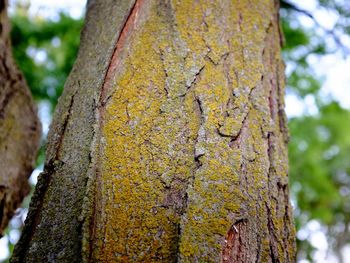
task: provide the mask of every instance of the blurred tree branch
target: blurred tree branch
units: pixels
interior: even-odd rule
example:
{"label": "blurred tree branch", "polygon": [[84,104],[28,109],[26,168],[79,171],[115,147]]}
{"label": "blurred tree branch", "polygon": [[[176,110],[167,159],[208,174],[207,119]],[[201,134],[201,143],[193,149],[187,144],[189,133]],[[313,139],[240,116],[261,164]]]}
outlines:
{"label": "blurred tree branch", "polygon": [[328,29],[319,23],[317,19],[315,18],[313,14],[306,10],[300,8],[294,4],[284,0],[280,0],[280,7],[286,9],[292,10],[296,12],[300,13],[312,19],[316,26],[321,29],[328,35],[329,35],[333,38],[335,42],[342,50],[344,54],[350,54],[350,48],[349,48],[345,45],[343,43],[340,38],[336,33],[334,29]]}

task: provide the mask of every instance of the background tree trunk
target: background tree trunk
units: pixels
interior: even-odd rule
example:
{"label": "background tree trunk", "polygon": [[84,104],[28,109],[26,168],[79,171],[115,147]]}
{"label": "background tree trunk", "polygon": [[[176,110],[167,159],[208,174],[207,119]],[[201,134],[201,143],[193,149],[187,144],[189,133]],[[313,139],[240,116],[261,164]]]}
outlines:
{"label": "background tree trunk", "polygon": [[15,210],[20,204],[23,199],[29,192],[30,188],[28,183],[28,179],[33,169],[38,148],[41,131],[41,127],[36,114],[36,109],[27,86],[23,77],[15,65],[12,55],[9,33],[10,29],[9,23],[6,12],[7,2],[3,0],[0,0],[0,235],[6,227]]}
{"label": "background tree trunk", "polygon": [[80,262],[82,258],[86,262],[295,262],[295,235],[288,195],[288,166],[286,145],[288,137],[284,112],[284,67],[280,55],[281,34],[279,30],[277,1],[222,1],[91,0],[88,4],[87,17],[78,58],[58,105],[50,132],[45,169],[39,180],[31,205],[23,234],[15,250],[12,262]]}

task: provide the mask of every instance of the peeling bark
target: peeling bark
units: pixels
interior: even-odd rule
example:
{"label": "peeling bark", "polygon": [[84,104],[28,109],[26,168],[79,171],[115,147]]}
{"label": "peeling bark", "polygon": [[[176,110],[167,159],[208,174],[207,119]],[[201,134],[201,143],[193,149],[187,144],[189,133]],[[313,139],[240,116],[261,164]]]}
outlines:
{"label": "peeling bark", "polygon": [[288,195],[288,175],[286,143],[288,138],[284,114],[284,67],[280,55],[280,39],[277,1],[172,1],[142,0],[96,1],[90,0],[88,6],[87,20],[83,33],[79,55],[59,103],[49,137],[48,158],[33,199],[23,234],[16,248],[12,262],[90,262],[295,262],[295,235]]}
{"label": "peeling bark", "polygon": [[18,70],[12,57],[11,45],[9,37],[9,23],[6,12],[7,1],[1,0],[0,3],[0,234],[3,232],[14,213],[16,208],[18,208],[23,199],[29,192],[30,188],[28,182],[28,178],[33,170],[37,151],[39,146],[40,133],[41,127],[36,114],[36,109],[25,81],[22,74]]}

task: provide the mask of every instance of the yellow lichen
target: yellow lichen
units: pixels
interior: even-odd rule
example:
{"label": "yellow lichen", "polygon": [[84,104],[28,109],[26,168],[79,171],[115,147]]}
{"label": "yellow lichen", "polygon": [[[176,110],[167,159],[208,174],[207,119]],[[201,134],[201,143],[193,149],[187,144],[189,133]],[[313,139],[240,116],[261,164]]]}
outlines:
{"label": "yellow lichen", "polygon": [[[278,134],[278,123],[270,121],[267,81],[262,78],[271,69],[265,69],[263,52],[268,28],[272,18],[267,16],[274,8],[273,1],[259,1],[253,5],[248,1],[210,1],[174,0],[166,5],[158,5],[152,2],[142,25],[132,35],[124,54],[121,68],[117,74],[113,92],[103,116],[100,155],[101,170],[99,195],[103,199],[98,201],[102,211],[97,220],[96,226],[101,225],[102,229],[95,229],[95,239],[94,258],[100,261],[112,260],[124,262],[145,261],[170,261],[178,256],[182,262],[205,261],[212,262],[220,259],[225,237],[235,220],[245,219],[267,213],[266,203],[272,213],[277,233],[283,226],[283,216],[273,214],[276,204],[269,200],[268,188],[269,161],[266,133],[271,132]],[[262,235],[261,249],[263,258],[267,257],[269,242]],[[286,174],[286,167],[282,164],[276,164],[276,173]],[[267,235],[267,221],[256,228]],[[278,159],[278,154],[287,154],[282,150],[273,152],[274,158]],[[278,254],[283,252],[279,243]]]}

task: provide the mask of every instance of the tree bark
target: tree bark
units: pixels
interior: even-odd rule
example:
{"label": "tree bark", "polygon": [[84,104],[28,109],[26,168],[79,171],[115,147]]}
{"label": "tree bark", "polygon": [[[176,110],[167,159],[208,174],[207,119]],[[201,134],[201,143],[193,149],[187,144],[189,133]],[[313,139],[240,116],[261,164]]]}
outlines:
{"label": "tree bark", "polygon": [[30,188],[28,183],[28,179],[33,169],[38,148],[41,131],[41,127],[36,114],[36,109],[27,86],[23,77],[15,65],[12,55],[9,33],[10,29],[6,11],[7,2],[3,0],[0,0],[0,234],[4,231],[15,210],[20,204],[23,199],[29,192]]}
{"label": "tree bark", "polygon": [[178,262],[295,262],[295,234],[289,201],[287,147],[288,135],[284,110],[284,66],[280,56],[281,37],[278,21],[278,1],[226,0],[222,1],[90,0],[78,58],[58,105],[50,132],[45,169],[38,182],[21,239],[16,248],[11,262]]}

